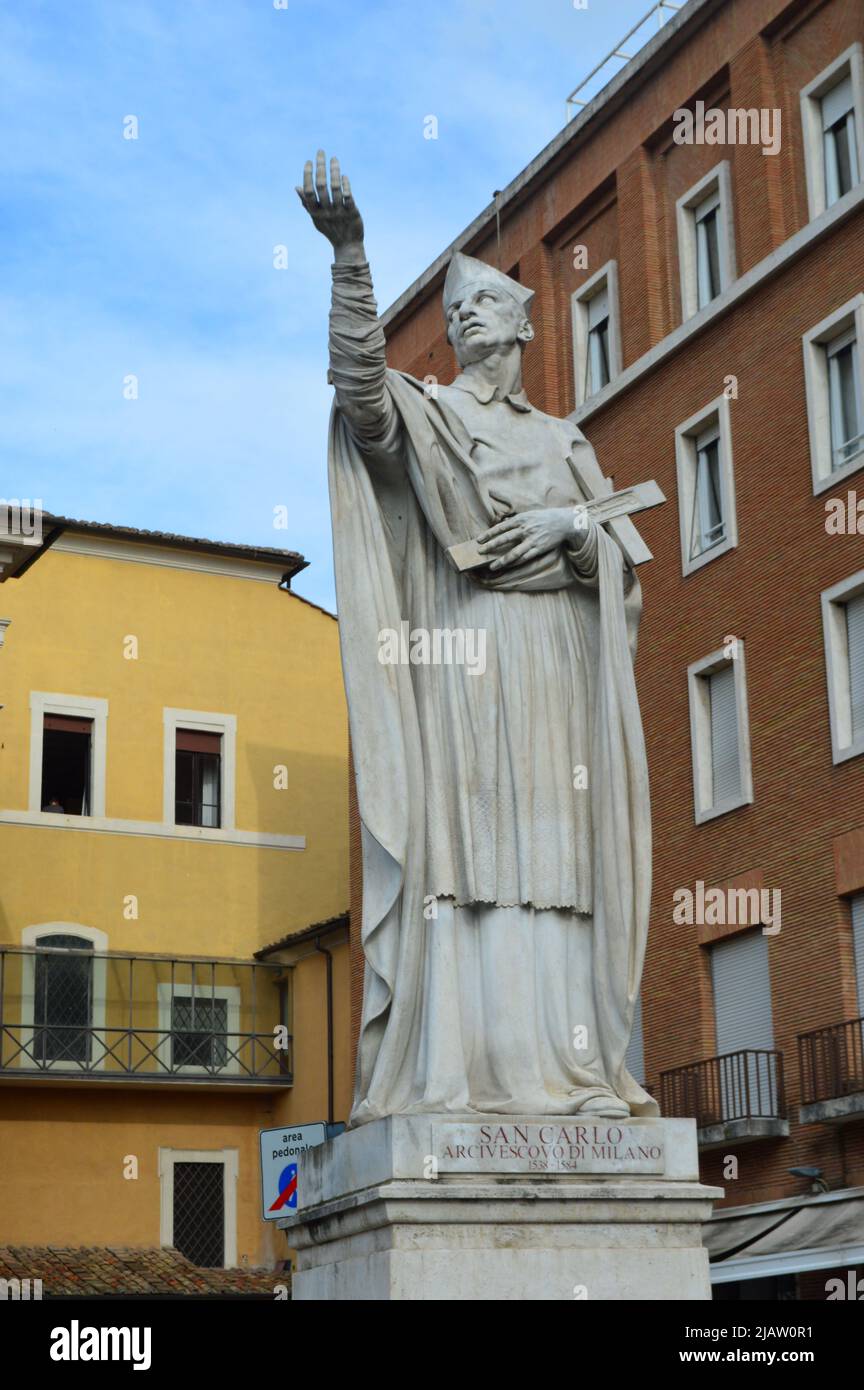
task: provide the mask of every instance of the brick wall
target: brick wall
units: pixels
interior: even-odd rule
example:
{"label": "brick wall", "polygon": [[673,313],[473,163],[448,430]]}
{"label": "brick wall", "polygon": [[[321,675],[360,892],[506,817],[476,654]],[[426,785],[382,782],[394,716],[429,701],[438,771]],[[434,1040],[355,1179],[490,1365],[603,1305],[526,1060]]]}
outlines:
{"label": "brick wall", "polygon": [[[783,931],[768,939],[776,1048],[784,1052],[791,1136],[728,1149],[738,1160],[738,1178],[723,1178],[725,1152],[703,1155],[703,1178],[726,1187],[728,1204],[761,1201],[805,1190],[787,1169],[804,1163],[822,1167],[830,1186],[864,1183],[864,1124],[854,1121],[843,1129],[798,1123],[797,1034],[855,1015],[855,1000],[848,902],[838,894],[833,841],[864,825],[864,758],[832,765],[819,594],[864,565],[860,538],[825,534],[823,498],[812,494],[801,338],[817,321],[864,289],[864,225],[858,212],[615,398],[583,424],[604,469],[618,486],[655,477],[670,500],[644,517],[639,526],[656,559],[640,571],[646,602],[636,671],[650,764],[655,849],[652,919],[642,995],[648,1083],[657,1087],[660,1072],[716,1053],[709,959],[693,928],[676,927],[671,916],[674,888],[719,883],[757,869],[783,896]],[[851,43],[864,40],[864,8],[855,0],[784,4],[777,0],[741,0],[714,8],[647,82],[635,85],[608,115],[594,120],[502,211],[500,252],[486,233],[465,249],[503,267],[518,266],[518,279],[535,289],[535,340],[524,352],[525,387],[535,405],[561,416],[574,409],[570,295],[607,260],[618,260],[624,366],[632,365],[681,322],[675,200],[723,158],[731,165],[738,275],[748,272],[808,221],[798,91]],[[745,641],[755,803],[697,827],[694,816],[686,667],[719,647],[730,632]],[[674,428],[720,395],[730,374],[738,380],[730,421],[739,538],[737,547],[685,579],[681,573]],[[774,159],[751,146],[678,146],[672,139],[672,112],[698,98],[720,106],[779,106],[783,115],[783,151]],[[387,328],[390,365],[447,383],[456,372],[442,324],[439,276]],[[588,247],[588,268],[574,268],[573,246]],[[837,489],[857,486],[864,495],[864,474]],[[354,854],[359,844],[354,803]],[[363,956],[354,954],[359,983]]]}

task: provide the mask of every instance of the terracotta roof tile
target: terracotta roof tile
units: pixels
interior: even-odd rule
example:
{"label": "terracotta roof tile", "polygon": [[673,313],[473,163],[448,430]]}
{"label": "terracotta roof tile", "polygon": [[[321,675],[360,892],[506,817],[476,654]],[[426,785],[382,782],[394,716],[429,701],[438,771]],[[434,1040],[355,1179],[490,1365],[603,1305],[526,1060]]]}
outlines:
{"label": "terracotta roof tile", "polygon": [[148,1247],[7,1247],[0,1247],[0,1279],[41,1279],[44,1296],[74,1295],[96,1297],[107,1294],[256,1295],[272,1296],[276,1284],[290,1282],[290,1274],[281,1270],[247,1269],[206,1269],[195,1266],[177,1250]]}

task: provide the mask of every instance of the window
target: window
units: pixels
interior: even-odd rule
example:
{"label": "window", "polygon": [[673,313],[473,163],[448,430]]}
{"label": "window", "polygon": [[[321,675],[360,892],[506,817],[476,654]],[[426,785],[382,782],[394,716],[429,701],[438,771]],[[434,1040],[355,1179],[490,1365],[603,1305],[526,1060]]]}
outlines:
{"label": "window", "polygon": [[862,80],[862,46],[855,43],[800,92],[809,211],[811,218],[818,216],[861,182],[861,162],[864,145],[862,137],[862,111],[864,107],[864,84]]}
{"label": "window", "polygon": [[694,788],[695,819],[698,824],[753,801],[743,642],[738,639],[735,649],[738,654],[731,658],[724,649],[690,666],[688,672]]}
{"label": "window", "polygon": [[92,1019],[93,977],[92,944],[80,937],[62,934],[49,934],[40,938],[39,945],[43,948],[65,948],[76,954],[37,956],[35,960],[35,986],[33,1052],[37,1063],[72,1061],[76,1063],[89,1063],[91,1056],[90,1030]]}
{"label": "window", "polygon": [[197,985],[165,982],[157,984],[159,1028],[162,1039],[158,1049],[159,1061],[166,1071],[197,1073],[237,1073],[240,1069],[239,1057],[242,1041],[239,1034],[241,999],[241,987],[210,984],[205,981]]}
{"label": "window", "polygon": [[859,1016],[864,1017],[864,893],[858,893],[851,899],[851,909],[854,959],[856,977],[857,997]]}
{"label": "window", "polygon": [[692,210],[696,233],[696,261],[697,307],[702,308],[718,296],[721,290],[720,251],[718,218],[720,199],[719,191],[715,190],[705,201]]}
{"label": "window", "polygon": [[91,795],[91,769],[93,726],[93,720],[46,713],[43,723],[41,810],[53,813],[77,815],[88,815]]}
{"label": "window", "polygon": [[180,824],[218,828],[220,824],[221,749],[221,734],[178,729],[176,733],[175,794],[175,823]]}
{"label": "window", "polygon": [[234,796],[236,749],[236,719],[235,715],[167,708],[163,710],[164,733],[164,785],[163,816],[166,824],[193,827],[205,834],[210,831],[235,830]]}
{"label": "window", "polygon": [[178,1162],[174,1166],[173,1214],[174,1246],[194,1264],[203,1267],[224,1267],[224,1165],[219,1163]]}
{"label": "window", "polygon": [[829,489],[864,465],[864,364],[861,347],[864,336],[864,293],[835,311],[804,336],[803,344],[812,476],[814,494]]}
{"label": "window", "polygon": [[22,967],[21,1049],[16,1063],[21,1067],[69,1071],[102,1069],[105,1056],[106,961],[103,953],[107,950],[108,938],[104,932],[78,924],[58,922],[25,928],[22,934],[22,946],[38,948],[36,953],[24,955]]}
{"label": "window", "polygon": [[826,193],[826,202],[828,207],[849,191],[859,180],[855,128],[855,115],[851,76],[847,76],[820,99],[822,122]]}
{"label": "window", "polygon": [[682,320],[688,319],[723,293],[736,277],[736,264],[731,197],[731,179],[729,162],[724,161],[711,171],[676,203],[681,284]]}
{"label": "window", "polygon": [[864,571],[822,593],[822,604],[833,762],[838,763],[864,752]]}
{"label": "window", "polygon": [[224,999],[197,998],[191,995],[174,997],[172,1008],[171,1027],[172,1049],[171,1064],[173,1069],[185,1066],[203,1067],[209,1069],[225,1067],[227,1060],[228,1002]]}
{"label": "window", "polygon": [[832,466],[835,471],[864,448],[858,344],[855,329],[851,328],[827,344],[825,348],[828,364]]}
{"label": "window", "polygon": [[617,262],[609,261],[573,294],[571,302],[576,404],[580,405],[603,389],[621,370],[618,313]]}
{"label": "window", "polygon": [[53,816],[104,817],[108,701],[100,699],[33,691],[30,695],[31,728],[29,810]]}
{"label": "window", "polygon": [[[710,948],[715,1015],[717,1057],[722,1059],[719,1076],[721,1111],[720,1118],[725,1121],[752,1116],[772,1117],[777,1114],[779,1100],[775,1057],[765,1053],[773,1053],[774,1042],[767,938],[759,931],[743,933],[721,941]],[[743,1051],[758,1054],[741,1057]]]}
{"label": "window", "polygon": [[731,448],[730,402],[723,396],[695,415],[676,430],[676,453],[679,503],[679,524],[683,574],[688,575],[737,545],[737,528]]}
{"label": "window", "polygon": [[160,1236],[161,1246],[176,1248],[195,1264],[204,1267],[235,1267],[237,1263],[237,1213],[236,1192],[238,1169],[238,1151],[231,1149],[216,1151],[184,1151],[161,1148],[159,1154],[160,1198],[161,1207]]}

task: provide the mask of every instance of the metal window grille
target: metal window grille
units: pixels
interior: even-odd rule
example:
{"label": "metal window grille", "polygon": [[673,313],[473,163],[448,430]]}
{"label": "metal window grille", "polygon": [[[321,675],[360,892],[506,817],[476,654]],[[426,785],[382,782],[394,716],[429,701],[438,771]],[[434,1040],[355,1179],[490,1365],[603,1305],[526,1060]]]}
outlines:
{"label": "metal window grille", "polygon": [[172,1067],[192,1066],[216,1069],[226,1066],[228,1058],[227,1040],[228,1002],[224,999],[180,994],[173,997],[171,1015]]}
{"label": "metal window grille", "polygon": [[[78,1063],[89,1063],[90,1053],[93,988],[93,959],[78,953],[68,956],[47,954],[36,958],[35,969],[33,1056],[38,1064],[68,1061]],[[73,949],[77,952],[92,950],[92,943],[73,935],[56,934],[40,937],[39,944],[44,947]]]}
{"label": "metal window grille", "polygon": [[176,1162],[173,1166],[173,1245],[193,1263],[202,1267],[224,1267],[225,1226],[224,1213],[224,1162]]}

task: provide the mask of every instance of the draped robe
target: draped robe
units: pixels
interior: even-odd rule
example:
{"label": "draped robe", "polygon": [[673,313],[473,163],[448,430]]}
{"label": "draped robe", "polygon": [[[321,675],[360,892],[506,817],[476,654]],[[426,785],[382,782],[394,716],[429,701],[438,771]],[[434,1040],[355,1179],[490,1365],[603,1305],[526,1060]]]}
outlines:
{"label": "draped robe", "polygon": [[[427,1111],[567,1114],[596,1096],[618,1096],[636,1113],[656,1113],[656,1105],[629,1074],[624,1061],[642,969],[650,896],[650,810],[644,745],[632,667],[641,602],[640,586],[614,539],[593,522],[584,541],[499,571],[460,574],[445,553],[450,545],[473,538],[503,516],[532,507],[575,506],[585,499],[579,477],[606,486],[589,444],[575,427],[533,409],[522,391],[502,399],[467,374],[435,390],[388,368],[367,266],[335,266],[330,332],[331,379],[337,390],[330,430],[330,482],[341,640],[362,837],[364,993],[352,1126],[391,1113]],[[482,631],[488,639],[483,673],[462,664],[388,664],[380,659],[382,632]]]}

